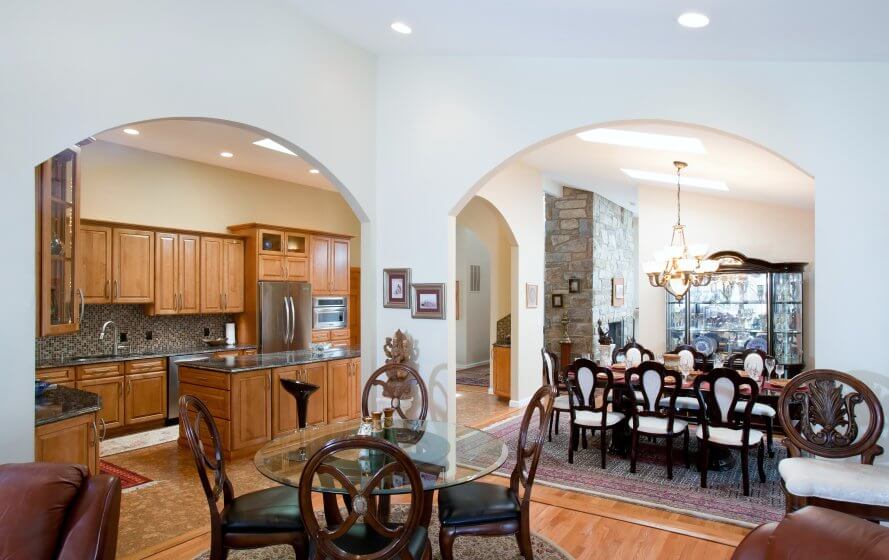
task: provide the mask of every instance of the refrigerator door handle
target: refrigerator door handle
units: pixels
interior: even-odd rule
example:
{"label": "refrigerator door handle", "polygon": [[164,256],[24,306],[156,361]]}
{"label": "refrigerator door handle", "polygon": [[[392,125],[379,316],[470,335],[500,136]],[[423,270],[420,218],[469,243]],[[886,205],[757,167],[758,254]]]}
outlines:
{"label": "refrigerator door handle", "polygon": [[283,299],[284,310],[285,326],[283,337],[283,341],[286,346],[289,342],[290,322],[291,316],[288,305],[288,298],[285,296]]}
{"label": "refrigerator door handle", "polygon": [[292,296],[288,296],[290,304],[291,322],[292,327],[291,328],[288,344],[292,344],[295,336],[296,326],[295,304],[294,300]]}

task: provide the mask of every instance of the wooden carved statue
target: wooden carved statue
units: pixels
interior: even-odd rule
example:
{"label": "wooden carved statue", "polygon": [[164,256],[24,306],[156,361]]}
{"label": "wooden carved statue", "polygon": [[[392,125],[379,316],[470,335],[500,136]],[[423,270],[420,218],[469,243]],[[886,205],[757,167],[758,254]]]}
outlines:
{"label": "wooden carved statue", "polygon": [[405,363],[410,358],[410,344],[408,338],[399,328],[392,337],[387,337],[384,346],[384,352],[387,357],[386,364],[398,364]]}

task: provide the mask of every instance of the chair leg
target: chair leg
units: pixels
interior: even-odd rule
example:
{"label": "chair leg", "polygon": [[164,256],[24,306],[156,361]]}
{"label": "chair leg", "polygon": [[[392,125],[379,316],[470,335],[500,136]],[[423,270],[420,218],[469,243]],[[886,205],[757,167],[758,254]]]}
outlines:
{"label": "chair leg", "polygon": [[552,443],[553,430],[553,426],[554,418],[556,417],[557,411],[552,416],[551,414],[548,424],[548,441]]}
{"label": "chair leg", "polygon": [[586,427],[581,429],[582,441],[582,445],[583,449],[587,449],[588,447],[587,435],[587,431]]}
{"label": "chair leg", "polygon": [[764,468],[764,451],[762,443],[760,443],[757,460],[758,464],[758,471],[761,484],[766,482],[766,474]]}
{"label": "chair leg", "polygon": [[568,458],[569,464],[573,464],[574,453],[576,445],[576,428],[573,424],[569,426],[569,435],[568,454]]}
{"label": "chair leg", "polygon": [[601,468],[604,469],[606,468],[606,459],[607,443],[606,438],[607,430],[603,429],[602,428],[600,436],[600,444],[601,464]]}
{"label": "chair leg", "polygon": [[453,560],[453,544],[456,537],[455,530],[453,527],[441,527],[439,535],[439,543],[442,560]]}
{"label": "chair leg", "polygon": [[211,539],[210,560],[226,560],[228,553],[227,548],[223,546],[221,532],[217,530],[218,531],[212,532]]}
{"label": "chair leg", "polygon": [[304,534],[304,536],[294,541],[291,545],[294,551],[296,560],[300,560],[308,557],[308,547],[307,538]]}
{"label": "chair leg", "polygon": [[638,444],[639,434],[637,430],[633,430],[631,438],[630,465],[630,473],[636,473],[637,449]]}
{"label": "chair leg", "polygon": [[767,435],[768,451],[768,455],[770,458],[774,457],[773,442],[773,417],[765,417]]}
{"label": "chair leg", "polygon": [[742,474],[743,492],[744,496],[749,496],[749,448],[745,446],[740,449],[741,456],[742,468]]}
{"label": "chair leg", "polygon": [[667,478],[671,481],[673,477],[673,473],[672,469],[673,465],[673,437],[666,437],[666,454],[667,474]]}
{"label": "chair leg", "polygon": [[516,534],[516,538],[520,552],[525,560],[533,560],[533,549],[531,545],[529,521],[527,514],[522,516],[520,523],[519,530]]}
{"label": "chair leg", "polygon": [[560,410],[556,410],[555,413],[555,435],[559,435],[560,414]]}
{"label": "chair leg", "polygon": [[690,444],[689,437],[690,439],[689,429],[686,429],[684,433],[684,456],[686,468],[690,468],[690,455],[689,448]]}
{"label": "chair leg", "polygon": [[701,488],[707,488],[708,457],[708,445],[702,440],[700,440],[699,461],[699,467],[701,478]]}

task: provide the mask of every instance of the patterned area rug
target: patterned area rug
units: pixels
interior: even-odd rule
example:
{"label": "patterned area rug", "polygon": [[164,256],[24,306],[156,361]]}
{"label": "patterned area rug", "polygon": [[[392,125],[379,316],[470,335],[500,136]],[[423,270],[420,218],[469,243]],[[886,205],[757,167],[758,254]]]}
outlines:
{"label": "patterned area rug", "polygon": [[[456,538],[454,546],[454,558],[459,559],[486,560],[521,560],[515,537],[477,537],[467,536]],[[295,556],[291,548],[284,546],[274,546],[260,549],[243,551],[231,551],[228,556],[229,560],[294,560]],[[571,560],[573,557],[549,540],[536,534],[532,534],[533,553],[535,560]],[[439,522],[437,508],[433,508],[432,519],[429,529],[429,537],[433,552],[433,559],[442,560],[438,545]],[[392,520],[398,522],[400,514],[402,519],[406,510],[405,506],[393,505]],[[209,560],[209,550],[195,558],[195,560]],[[320,521],[323,515],[319,512],[315,512]]]}
{"label": "patterned area rug", "polygon": [[149,478],[104,460],[99,460],[99,468],[101,473],[115,476],[119,478],[121,483],[121,488],[125,490],[151,482]]}
{"label": "patterned area rug", "polygon": [[[754,452],[750,459],[750,496],[744,496],[742,491],[740,458],[735,451],[735,468],[721,472],[709,471],[707,489],[700,488],[700,475],[695,467],[697,447],[693,432],[691,440],[691,468],[685,468],[681,438],[675,441],[673,479],[666,479],[664,440],[640,441],[636,474],[629,473],[630,461],[616,454],[609,452],[605,469],[600,469],[599,436],[588,437],[589,449],[579,448],[574,457],[574,464],[568,464],[568,417],[563,413],[559,435],[554,434],[552,442],[547,442],[537,470],[536,483],[572,490],[739,525],[751,527],[765,522],[778,521],[783,518],[785,505],[777,467],[779,461],[786,457],[786,448],[775,442],[775,458],[765,457],[766,483],[759,483]],[[508,476],[514,466],[516,445],[521,417],[514,417],[485,429],[506,442],[511,455],[497,473]],[[471,438],[467,438],[463,445],[472,445]]]}
{"label": "patterned area rug", "polygon": [[489,364],[485,364],[476,366],[456,371],[456,383],[458,384],[485,387],[489,387],[490,377],[490,368]]}
{"label": "patterned area rug", "polygon": [[173,425],[109,439],[102,441],[100,445],[100,456],[105,457],[129,451],[140,449],[178,440],[179,429],[178,425]]}

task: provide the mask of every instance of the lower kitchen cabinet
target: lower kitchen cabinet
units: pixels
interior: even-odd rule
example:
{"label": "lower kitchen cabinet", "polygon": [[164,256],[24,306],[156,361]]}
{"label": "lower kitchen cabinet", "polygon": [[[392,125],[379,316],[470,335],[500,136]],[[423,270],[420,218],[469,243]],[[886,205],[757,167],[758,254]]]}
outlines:
{"label": "lower kitchen cabinet", "polygon": [[166,371],[161,371],[150,372],[127,375],[125,381],[125,425],[131,425],[161,420],[165,419],[166,411],[167,394]]}
{"label": "lower kitchen cabinet", "polygon": [[295,366],[276,369],[272,371],[272,429],[273,437],[285,432],[296,430],[298,426],[296,406],[296,400],[281,384],[282,379],[296,380],[316,385],[320,388],[309,397],[306,419],[308,425],[324,424],[326,420],[326,385],[327,365],[323,363],[301,366]]}
{"label": "lower kitchen cabinet", "polygon": [[327,407],[328,423],[359,418],[361,413],[360,400],[360,358],[327,362]]}
{"label": "lower kitchen cabinet", "polygon": [[248,448],[262,444],[271,439],[271,414],[270,373],[268,369],[255,372],[233,375],[231,386],[231,413],[232,429],[231,438],[233,450]]}
{"label": "lower kitchen cabinet", "polygon": [[495,346],[492,346],[492,363],[493,391],[495,395],[504,398],[511,398],[511,347]]}
{"label": "lower kitchen cabinet", "polygon": [[123,427],[125,423],[124,375],[104,378],[92,379],[81,379],[76,382],[76,388],[82,390],[96,394],[100,397],[102,406],[97,415],[104,435],[105,430]]}
{"label": "lower kitchen cabinet", "polygon": [[96,425],[97,415],[93,413],[83,415],[36,427],[35,434],[34,459],[38,462],[70,463],[86,465],[92,475],[98,474],[99,443],[98,430]]}
{"label": "lower kitchen cabinet", "polygon": [[100,432],[104,438],[107,430],[111,430],[153,422],[162,422],[166,415],[167,394],[166,371],[166,358],[153,358],[149,359],[112,362],[76,367],[76,388],[99,395],[101,402],[101,408],[98,413]]}

